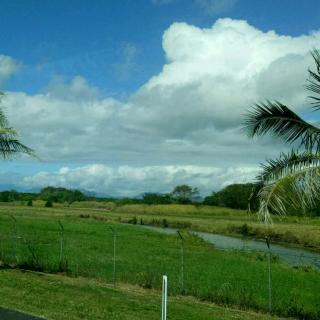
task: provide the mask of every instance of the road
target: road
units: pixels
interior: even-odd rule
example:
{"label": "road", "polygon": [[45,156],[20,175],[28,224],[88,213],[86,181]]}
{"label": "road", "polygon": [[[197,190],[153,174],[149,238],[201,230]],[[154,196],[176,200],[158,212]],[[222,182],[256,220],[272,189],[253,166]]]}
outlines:
{"label": "road", "polygon": [[11,310],[3,308],[0,307],[0,319],[3,320],[45,320],[42,318],[43,319],[36,317],[23,313],[13,310]]}

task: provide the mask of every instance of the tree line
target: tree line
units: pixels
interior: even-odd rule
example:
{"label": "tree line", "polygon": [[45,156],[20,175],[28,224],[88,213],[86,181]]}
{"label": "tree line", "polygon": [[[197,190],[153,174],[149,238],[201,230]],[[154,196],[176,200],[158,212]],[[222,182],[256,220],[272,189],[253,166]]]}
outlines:
{"label": "tree line", "polygon": [[[212,192],[212,194],[202,199],[197,188],[187,185],[178,185],[170,193],[144,193],[141,197],[131,198],[96,197],[87,195],[84,193],[76,189],[71,190],[66,188],[49,186],[44,188],[38,193],[33,193],[19,192],[15,190],[5,191],[0,192],[0,202],[26,201],[32,206],[32,201],[38,200],[42,200],[52,204],[55,203],[68,203],[70,204],[77,201],[111,201],[120,205],[127,204],[185,204],[201,204],[217,206],[221,206],[239,209],[246,209],[248,206],[248,200],[252,194],[255,185],[251,183],[245,184],[233,184],[228,186],[217,192]],[[255,202],[254,208],[258,205]]]}

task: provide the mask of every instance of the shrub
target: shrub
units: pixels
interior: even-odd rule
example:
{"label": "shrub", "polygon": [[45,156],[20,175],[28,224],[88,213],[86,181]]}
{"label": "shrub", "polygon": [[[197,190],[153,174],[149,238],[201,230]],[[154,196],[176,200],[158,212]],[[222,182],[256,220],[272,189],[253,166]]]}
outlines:
{"label": "shrub", "polygon": [[46,201],[45,206],[46,207],[53,207],[52,201],[51,200],[47,200],[49,201]]}

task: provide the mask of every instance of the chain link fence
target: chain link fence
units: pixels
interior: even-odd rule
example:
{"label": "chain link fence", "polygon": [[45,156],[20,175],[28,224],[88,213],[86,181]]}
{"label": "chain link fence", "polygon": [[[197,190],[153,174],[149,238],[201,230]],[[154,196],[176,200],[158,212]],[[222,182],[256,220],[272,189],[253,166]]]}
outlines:
{"label": "chain link fence", "polygon": [[[227,306],[235,305],[244,308],[264,310],[287,316],[297,316],[303,319],[320,319],[320,272],[307,265],[299,254],[296,261],[304,262],[293,266],[279,263],[279,259],[272,253],[272,244],[270,248],[270,254],[246,250],[217,250],[213,246],[197,236],[184,231],[161,233],[135,225],[109,224],[105,222],[74,218],[61,220],[49,219],[35,219],[10,216],[0,216],[0,262],[2,267],[16,268],[64,274],[75,277],[80,276],[95,278],[111,284],[126,283],[136,284],[146,288],[162,289],[162,275],[167,275],[170,284],[168,293],[172,295],[190,295],[202,300],[215,302]],[[320,265],[320,260],[312,262]]]}

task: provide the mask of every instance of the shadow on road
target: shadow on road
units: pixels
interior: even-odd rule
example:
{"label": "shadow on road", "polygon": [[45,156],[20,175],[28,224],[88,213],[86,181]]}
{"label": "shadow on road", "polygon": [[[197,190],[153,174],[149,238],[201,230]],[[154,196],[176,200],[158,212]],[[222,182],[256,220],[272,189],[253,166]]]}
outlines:
{"label": "shadow on road", "polygon": [[2,308],[0,306],[0,319],[3,320],[43,320],[45,319],[41,318],[36,317],[23,313],[13,310]]}

